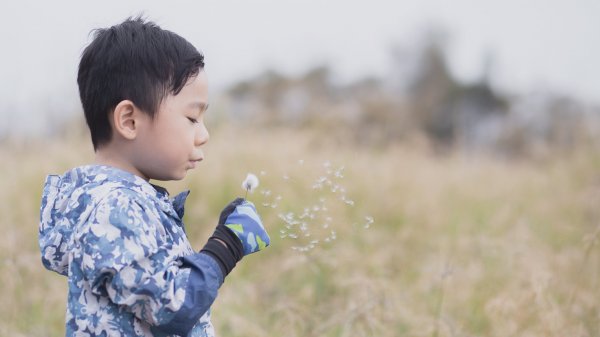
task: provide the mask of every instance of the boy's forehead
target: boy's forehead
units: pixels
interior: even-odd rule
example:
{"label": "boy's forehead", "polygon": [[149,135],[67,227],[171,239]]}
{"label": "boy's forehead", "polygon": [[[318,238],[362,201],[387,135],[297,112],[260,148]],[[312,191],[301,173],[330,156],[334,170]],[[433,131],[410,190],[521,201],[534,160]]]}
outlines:
{"label": "boy's forehead", "polygon": [[180,92],[175,95],[170,94],[166,97],[169,103],[178,105],[179,107],[191,110],[198,110],[203,111],[207,109],[208,105],[208,94],[206,78],[203,75],[203,71],[199,74],[191,78],[186,85],[182,88]]}

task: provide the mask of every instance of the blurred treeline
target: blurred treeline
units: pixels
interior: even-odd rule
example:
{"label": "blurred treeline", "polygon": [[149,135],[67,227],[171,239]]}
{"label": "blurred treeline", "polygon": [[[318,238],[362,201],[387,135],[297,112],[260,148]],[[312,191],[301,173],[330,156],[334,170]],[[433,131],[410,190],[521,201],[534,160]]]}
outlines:
{"label": "blurred treeline", "polygon": [[508,157],[537,156],[559,152],[569,152],[577,146],[595,144],[600,138],[600,108],[583,104],[567,96],[555,93],[543,92],[525,94],[505,93],[494,88],[491,83],[492,57],[483,60],[480,78],[470,83],[458,80],[448,66],[445,38],[440,34],[432,33],[425,36],[419,48],[409,51],[404,48],[394,48],[391,54],[393,61],[386,76],[365,78],[346,84],[337,84],[329,66],[318,66],[299,76],[286,76],[275,71],[266,71],[256,77],[236,84],[227,91],[228,105],[226,110],[232,120],[264,126],[291,126],[297,128],[321,129],[328,134],[368,146],[385,146],[396,142],[415,141],[424,142],[437,151],[458,150],[477,153],[481,152]]}

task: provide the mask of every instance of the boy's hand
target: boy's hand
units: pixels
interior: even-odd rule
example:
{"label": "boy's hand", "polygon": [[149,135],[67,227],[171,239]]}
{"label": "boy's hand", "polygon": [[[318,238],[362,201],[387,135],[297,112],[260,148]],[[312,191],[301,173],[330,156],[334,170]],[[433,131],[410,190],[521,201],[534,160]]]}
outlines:
{"label": "boy's hand", "polygon": [[227,205],[221,213],[219,221],[219,225],[223,225],[233,232],[239,239],[243,246],[243,253],[246,255],[262,250],[270,244],[270,238],[264,227],[255,207],[252,203],[241,198],[238,198]]}

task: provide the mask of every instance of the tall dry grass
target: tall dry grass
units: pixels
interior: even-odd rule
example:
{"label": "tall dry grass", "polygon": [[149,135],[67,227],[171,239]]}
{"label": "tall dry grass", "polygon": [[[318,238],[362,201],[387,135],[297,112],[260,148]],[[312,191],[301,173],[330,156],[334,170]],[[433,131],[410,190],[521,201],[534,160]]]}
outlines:
{"label": "tall dry grass", "polygon": [[[263,252],[245,258],[228,277],[213,308],[213,321],[220,336],[600,336],[599,285],[600,253],[597,246],[600,224],[600,156],[594,150],[533,162],[512,162],[456,154],[438,158],[422,150],[401,146],[383,149],[357,147],[317,134],[270,130],[219,129],[213,132],[205,161],[183,181],[164,184],[173,192],[186,188],[193,189],[186,207],[187,231],[194,246],[200,249],[217,221],[218,213],[226,203],[243,192],[239,186],[247,172],[268,171],[260,183],[282,192],[284,200],[278,209],[258,207],[272,236],[272,246]],[[0,149],[0,227],[3,234],[0,240],[0,336],[63,336],[67,280],[42,268],[37,245],[37,229],[41,188],[45,174],[59,173],[93,159],[87,139],[71,137],[57,141],[4,144]],[[312,202],[309,178],[319,174],[317,166],[298,167],[298,158],[310,163],[329,162],[346,165],[344,183],[356,206],[333,209],[338,240],[329,245],[323,244],[305,254],[292,251],[293,240],[278,238],[282,225],[276,213]],[[375,222],[368,230],[354,225],[365,214],[373,215]],[[275,172],[294,172],[295,181],[283,182]]]}

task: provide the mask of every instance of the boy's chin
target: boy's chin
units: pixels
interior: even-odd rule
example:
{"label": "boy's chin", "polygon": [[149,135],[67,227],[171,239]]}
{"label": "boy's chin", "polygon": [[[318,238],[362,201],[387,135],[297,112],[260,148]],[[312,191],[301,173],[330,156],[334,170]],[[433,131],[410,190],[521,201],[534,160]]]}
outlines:
{"label": "boy's chin", "polygon": [[166,172],[161,174],[154,177],[150,177],[150,179],[154,180],[163,181],[177,181],[181,180],[185,178],[188,170],[186,169],[187,170],[182,170],[175,172]]}
{"label": "boy's chin", "polygon": [[168,180],[173,181],[177,181],[182,180],[186,177],[187,173],[187,170],[186,170],[182,172],[178,172],[177,174],[174,174],[167,179]]}

